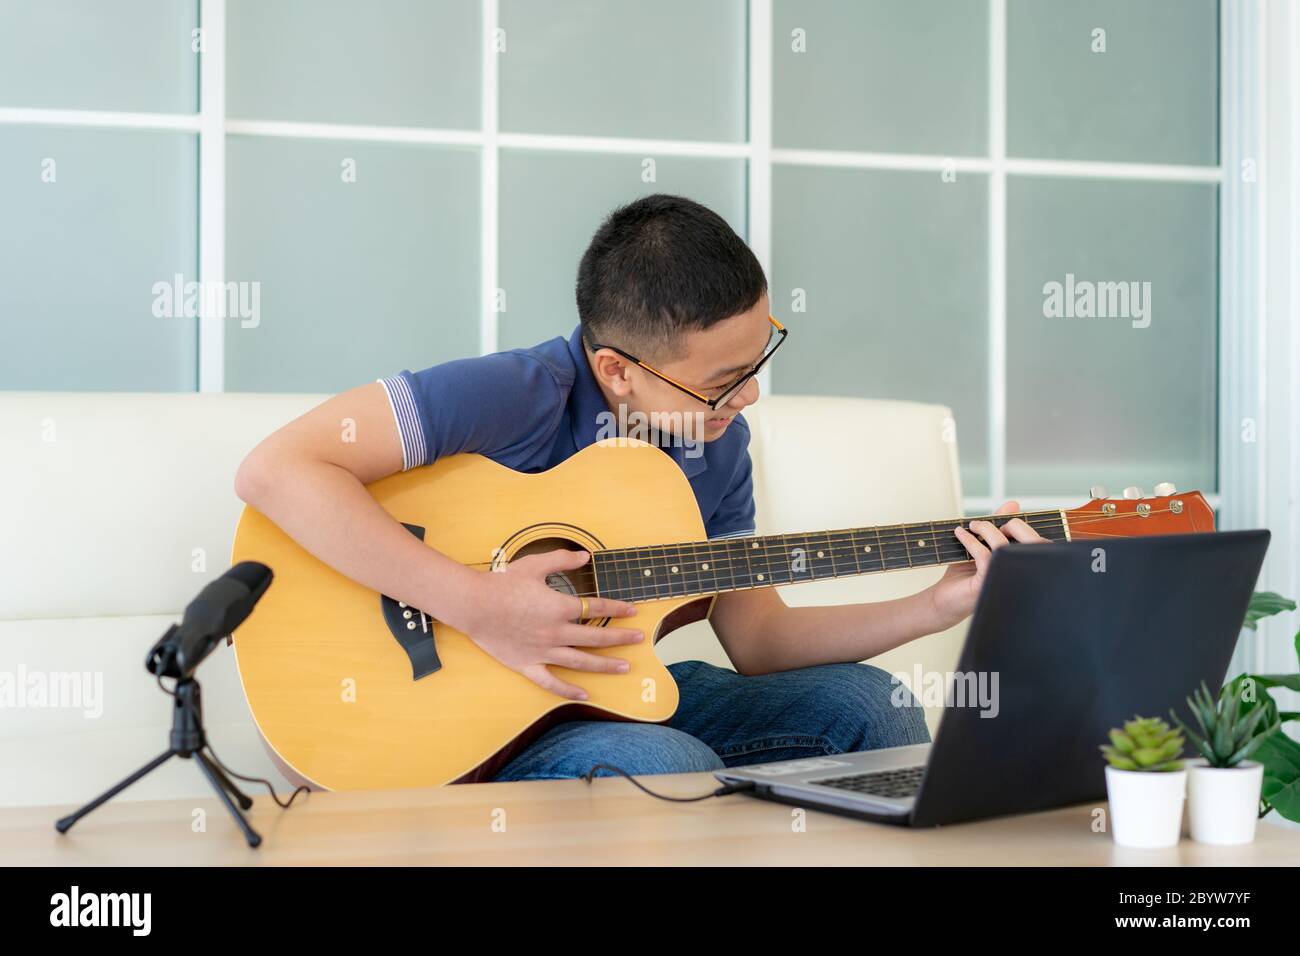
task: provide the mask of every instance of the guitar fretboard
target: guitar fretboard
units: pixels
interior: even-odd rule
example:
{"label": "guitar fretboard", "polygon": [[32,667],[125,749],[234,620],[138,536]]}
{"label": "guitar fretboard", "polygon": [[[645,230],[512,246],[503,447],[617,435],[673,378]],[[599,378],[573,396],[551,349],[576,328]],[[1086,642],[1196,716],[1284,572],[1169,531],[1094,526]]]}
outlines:
{"label": "guitar fretboard", "polygon": [[598,596],[632,602],[708,594],[967,561],[970,555],[952,531],[957,525],[986,519],[999,527],[1016,517],[1022,518],[1048,540],[1065,540],[1068,536],[1064,517],[1060,510],[820,532],[772,535],[595,551],[592,556]]}

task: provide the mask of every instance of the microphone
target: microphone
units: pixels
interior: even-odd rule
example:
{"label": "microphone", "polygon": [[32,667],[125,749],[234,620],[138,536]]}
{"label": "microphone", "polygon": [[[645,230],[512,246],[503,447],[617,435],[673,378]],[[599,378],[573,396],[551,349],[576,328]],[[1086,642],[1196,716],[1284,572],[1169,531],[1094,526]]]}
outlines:
{"label": "microphone", "polygon": [[184,679],[189,677],[208,654],[247,618],[272,581],[273,574],[270,568],[258,562],[246,561],[234,566],[216,580],[209,583],[185,609],[181,623],[170,628],[150,650],[146,660],[146,670],[156,675]]}

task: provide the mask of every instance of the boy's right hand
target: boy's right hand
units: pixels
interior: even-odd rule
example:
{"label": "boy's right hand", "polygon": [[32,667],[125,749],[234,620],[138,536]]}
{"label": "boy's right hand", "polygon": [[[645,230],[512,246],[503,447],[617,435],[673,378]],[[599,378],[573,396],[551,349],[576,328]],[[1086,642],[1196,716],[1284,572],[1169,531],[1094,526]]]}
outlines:
{"label": "boy's right hand", "polygon": [[[589,552],[561,549],[541,554],[529,555],[510,561],[502,571],[478,573],[461,630],[492,657],[552,693],[575,701],[589,698],[582,688],[559,679],[549,670],[550,665],[597,673],[626,673],[629,665],[626,660],[581,651],[578,647],[609,647],[643,642],[644,632],[630,628],[586,626],[575,622],[582,610],[579,597],[558,592],[546,584],[547,575],[579,568],[589,560]],[[636,613],[632,603],[588,596],[589,619],[627,617]]]}

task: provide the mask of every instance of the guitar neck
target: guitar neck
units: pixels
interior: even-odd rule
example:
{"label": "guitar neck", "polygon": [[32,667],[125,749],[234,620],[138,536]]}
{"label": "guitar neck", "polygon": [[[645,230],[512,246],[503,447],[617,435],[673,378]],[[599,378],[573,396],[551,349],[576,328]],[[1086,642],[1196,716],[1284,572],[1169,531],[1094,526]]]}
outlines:
{"label": "guitar neck", "polygon": [[1026,513],[804,533],[771,535],[594,551],[591,559],[599,596],[629,602],[637,602],[716,593],[968,561],[970,556],[952,531],[957,525],[987,519],[999,527],[1019,516],[1049,540],[1067,540],[1069,535],[1064,512],[1057,510]]}

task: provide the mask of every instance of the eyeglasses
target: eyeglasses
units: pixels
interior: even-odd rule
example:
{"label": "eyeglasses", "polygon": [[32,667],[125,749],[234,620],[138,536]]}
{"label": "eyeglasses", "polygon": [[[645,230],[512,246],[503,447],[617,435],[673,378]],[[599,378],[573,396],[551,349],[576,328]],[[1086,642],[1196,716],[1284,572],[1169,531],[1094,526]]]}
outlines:
{"label": "eyeglasses", "polygon": [[769,335],[768,345],[759,361],[738,378],[727,384],[704,390],[715,395],[711,397],[680,383],[618,347],[588,342],[588,346],[593,352],[606,347],[660,379],[695,398],[715,411],[732,400],[739,391],[756,375],[782,344],[789,331],[773,317],[769,315],[769,321],[773,327]]}

